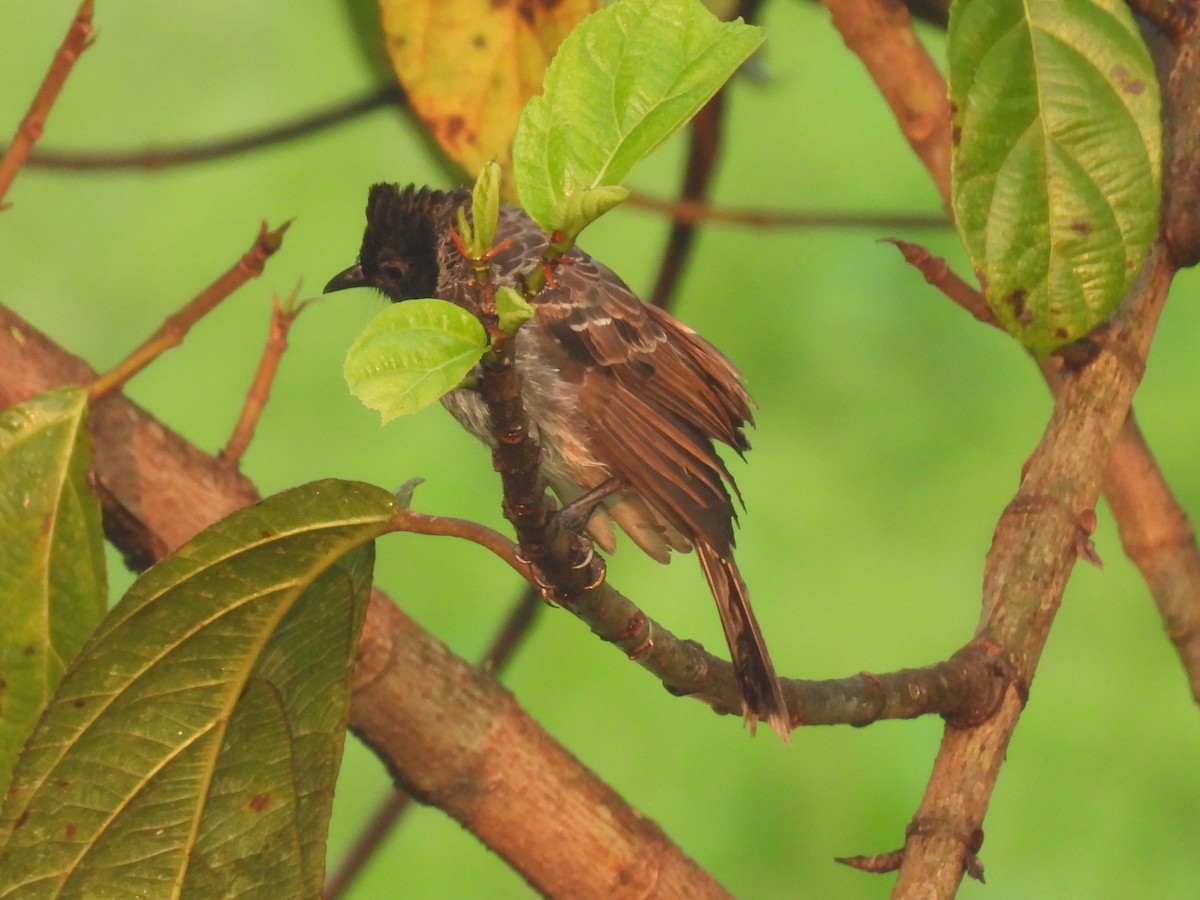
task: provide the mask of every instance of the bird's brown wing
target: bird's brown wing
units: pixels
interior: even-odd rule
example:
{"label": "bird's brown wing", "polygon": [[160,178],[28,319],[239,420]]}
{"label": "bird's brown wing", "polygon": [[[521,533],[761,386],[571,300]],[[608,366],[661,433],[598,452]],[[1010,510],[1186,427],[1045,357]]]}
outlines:
{"label": "bird's brown wing", "polygon": [[[706,579],[718,606],[742,698],[744,717],[751,727],[763,718],[787,741],[791,721],[781,687],[749,602],[748,592],[732,556],[734,509],[728,488],[737,488],[712,443],[718,439],[741,453],[749,447],[741,428],[752,421],[752,402],[731,362],[693,331],[662,310],[643,304],[613,272],[577,250],[554,269],[554,282],[534,298],[542,355],[556,366],[563,381],[576,386],[574,413],[587,433],[587,450],[627,488],[611,512],[622,526],[649,554],[665,561],[665,548],[645,539],[644,507],[666,526],[663,544],[682,549],[671,530],[696,547]],[[547,240],[518,213],[502,214],[499,237],[514,240],[496,262],[501,274],[527,268],[540,254]]]}
{"label": "bird's brown wing", "polygon": [[787,705],[733,554],[735,513],[727,486],[737,488],[712,443],[718,439],[741,451],[749,447],[740,428],[751,419],[751,401],[734,366],[711,345],[666,312],[642,304],[614,274],[584,257],[556,271],[556,287],[538,300],[538,318],[566,353],[560,365],[564,377],[579,380],[578,410],[589,431],[592,453],[652,509],[693,543],[719,611],[741,695],[744,718],[751,728],[762,718],[787,741],[792,724]]}
{"label": "bird's brown wing", "polygon": [[726,485],[737,491],[732,478],[712,444],[717,439],[741,452],[749,446],[740,428],[751,419],[751,401],[734,366],[712,346],[664,311],[643,304],[611,271],[581,253],[572,262],[559,265],[554,272],[555,284],[536,297],[538,319],[561,348],[560,370],[565,379],[579,384],[578,411],[590,435],[594,455],[689,540],[701,539],[724,554],[732,547],[734,509]]}

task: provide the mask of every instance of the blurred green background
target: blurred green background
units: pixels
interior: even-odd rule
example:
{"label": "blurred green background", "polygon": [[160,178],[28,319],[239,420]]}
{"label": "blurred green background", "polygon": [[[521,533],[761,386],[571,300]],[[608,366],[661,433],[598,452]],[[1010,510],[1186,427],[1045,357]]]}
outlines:
{"label": "blurred green background", "polygon": [[[757,230],[713,225],[702,235],[679,296],[678,312],[741,365],[761,407],[748,465],[733,464],[747,503],[738,553],[778,667],[788,676],[833,677],[923,664],[945,657],[970,637],[976,621],[982,565],[994,525],[1049,414],[1048,394],[1019,348],[951,306],[877,238],[891,233],[923,243],[969,272],[949,230]],[[295,143],[189,168],[115,174],[23,172],[0,219],[0,299],[100,369],[113,363],[248,247],[261,221],[296,221],[262,279],[250,283],[128,388],[129,395],[207,450],[223,445],[261,351],[272,292],[314,292],[356,255],[367,186],[376,179],[449,184],[445,168],[404,115],[389,109]],[[919,800],[942,730],[937,719],[799,731],[791,748],[668,694],[564,612],[547,611],[505,680],[532,715],[740,897],[886,897],[893,880],[837,867],[831,857],[894,849]],[[1096,541],[1105,569],[1077,568],[991,806],[982,855],[993,897],[1195,897],[1200,879],[1200,721],[1152,604],[1103,510]],[[48,123],[45,148],[108,149],[167,145],[250,131],[361,93],[386,79],[353,23],[372,3],[100,3],[97,45],[82,57]],[[815,4],[767,3],[766,81],[739,80],[732,88],[726,150],[713,200],[727,205],[936,213],[939,201],[862,70]],[[489,458],[438,409],[381,428],[348,394],[339,372],[345,348],[381,302],[360,292],[321,301],[299,319],[270,404],[243,467],[265,493],[328,475],[393,486],[420,474],[419,509],[502,524]],[[416,536],[390,536],[380,545],[379,582],[418,620],[468,660],[480,654],[518,587],[509,571],[476,547]],[[529,897],[532,890],[439,811],[418,808],[359,882],[353,897]],[[1178,280],[1137,405],[1142,425],[1186,508],[1200,507],[1200,418],[1194,411],[1195,277]],[[15,129],[74,11],[74,0],[0,7],[0,124]],[[718,620],[692,559],[661,568],[626,548],[610,561],[610,577],[670,628],[723,651]],[[583,244],[643,291],[649,287],[668,226],[658,215],[623,208],[588,231]],[[334,863],[389,784],[382,766],[352,738],[337,795],[329,852]],[[662,196],[675,191],[682,146],[677,140],[635,171],[631,186]],[[968,882],[960,896],[985,897],[984,887]],[[940,59],[940,34],[922,30]],[[114,586],[130,582],[114,561]]]}

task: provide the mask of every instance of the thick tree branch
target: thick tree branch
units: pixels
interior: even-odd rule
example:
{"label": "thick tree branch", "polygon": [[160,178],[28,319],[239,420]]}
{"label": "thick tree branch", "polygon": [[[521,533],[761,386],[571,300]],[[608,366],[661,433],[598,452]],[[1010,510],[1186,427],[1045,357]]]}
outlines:
{"label": "thick tree branch", "polygon": [[[1167,633],[1177,650],[1195,700],[1200,703],[1200,551],[1191,522],[1175,498],[1142,435],[1131,410],[1106,466],[1103,491],[1113,512],[1125,552],[1142,573],[1160,611]],[[918,245],[892,239],[908,261],[924,274],[927,281],[984,324],[999,327],[981,293],[950,270],[946,263]],[[1052,392],[1057,396],[1062,390],[1058,365],[1050,360],[1039,366]]]}
{"label": "thick tree branch", "polygon": [[[454,815],[547,895],[566,897],[644,896],[650,888],[663,897],[728,896],[714,880],[539,728],[495,680],[476,671],[406,617],[381,592],[373,592],[361,640],[350,717],[351,728],[378,750],[396,775],[425,802],[435,803]],[[93,478],[105,512],[107,534],[140,569],[146,567],[228,513],[259,498],[254,486],[226,461],[204,454],[119,394],[94,404],[90,420],[94,447]],[[0,409],[61,383],[89,384],[95,372],[0,305]]]}
{"label": "thick tree branch", "polygon": [[1096,358],[1082,370],[1063,373],[1063,385],[1045,434],[1027,464],[1020,489],[999,520],[985,568],[984,611],[976,636],[1004,647],[1018,678],[995,717],[973,729],[947,727],[927,790],[911,826],[894,898],[953,897],[970,858],[1008,745],[1027,697],[1040,655],[1077,555],[1081,516],[1093,508],[1100,491],[1102,475],[1128,411],[1174,270],[1160,246],[1155,247],[1137,284],[1132,304],[1109,324]]}
{"label": "thick tree branch", "polygon": [[[1089,547],[1090,521],[1101,474],[1126,547],[1136,552],[1185,667],[1195,696],[1200,677],[1200,593],[1196,590],[1200,559],[1190,528],[1137,431],[1128,406],[1140,377],[1157,317],[1176,265],[1196,255],[1196,168],[1195,66],[1200,65],[1195,33],[1183,36],[1185,67],[1160,60],[1160,77],[1168,88],[1164,101],[1166,123],[1164,236],[1146,265],[1131,308],[1100,334],[1103,355],[1079,372],[1062,372],[1051,364],[1042,368],[1056,396],[1055,416],[1027,468],[1022,488],[999,523],[985,574],[985,614],[976,637],[1001,644],[1020,677],[997,718],[972,731],[949,725],[922,805],[908,830],[904,860],[894,897],[952,897],[964,871],[974,870],[983,819],[995,780],[1075,556]],[[926,107],[945,84],[930,64],[907,64],[905,78],[872,60],[902,60],[922,52],[917,41],[885,13],[881,0],[827,0],[848,45],[860,54],[903,126],[911,109]],[[918,247],[896,243],[932,283],[983,322],[995,323],[977,293]],[[949,210],[949,129],[939,134],[942,152],[912,141]]]}
{"label": "thick tree branch", "polygon": [[[358,835],[349,851],[327,881],[323,894],[324,900],[337,900],[350,889],[366,864],[383,845],[385,839],[402,821],[407,810],[411,808],[413,796],[398,785],[378,806]],[[503,622],[480,661],[478,668],[482,673],[500,675],[530,632],[531,625],[544,605],[538,591],[530,586],[525,589]]]}
{"label": "thick tree branch", "polygon": [[397,778],[417,799],[445,810],[513,865],[541,894],[560,898],[659,897],[729,897],[715,881],[676,848],[654,823],[638,814],[539,727],[497,682],[480,674],[423,631],[390,602],[371,603],[355,673],[351,725],[370,745],[388,748],[387,757]]}
{"label": "thick tree branch", "polygon": [[1190,4],[1187,0],[1180,2],[1173,0],[1126,0],[1133,11],[1147,19],[1172,40],[1179,40],[1187,28],[1190,13],[1186,10]]}
{"label": "thick tree branch", "polygon": [[1164,138],[1162,232],[1174,262],[1179,268],[1191,267],[1200,262],[1200,161],[1196,158],[1200,149],[1200,86],[1200,8],[1194,0],[1170,4],[1177,14],[1175,30],[1169,35],[1173,40],[1152,46],[1163,97]]}

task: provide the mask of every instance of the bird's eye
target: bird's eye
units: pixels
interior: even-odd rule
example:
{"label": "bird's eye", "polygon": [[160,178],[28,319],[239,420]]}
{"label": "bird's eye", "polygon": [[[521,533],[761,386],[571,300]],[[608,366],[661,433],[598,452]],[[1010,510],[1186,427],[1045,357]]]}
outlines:
{"label": "bird's eye", "polygon": [[410,273],[410,267],[406,262],[398,260],[390,260],[380,264],[381,273],[385,274],[399,281],[407,280]]}

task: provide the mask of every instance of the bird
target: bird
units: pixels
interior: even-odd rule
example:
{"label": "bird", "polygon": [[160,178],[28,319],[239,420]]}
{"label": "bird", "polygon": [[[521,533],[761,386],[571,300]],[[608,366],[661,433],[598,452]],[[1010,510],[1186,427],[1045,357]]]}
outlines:
{"label": "bird", "polygon": [[[534,312],[515,337],[515,363],[522,378],[522,398],[532,433],[541,446],[543,477],[565,505],[609,484],[612,488],[585,520],[590,538],[608,553],[615,549],[614,521],[649,557],[666,564],[672,552],[695,551],[719,612],[739,688],[743,717],[752,734],[761,719],[788,741],[793,722],[734,554],[736,510],[730,491],[741,501],[734,479],[713,446],[716,440],[742,455],[750,446],[743,429],[753,423],[753,403],[737,367],[719,350],[665,310],[645,303],[609,268],[575,246],[553,270],[552,277],[529,301]],[[471,192],[379,183],[369,188],[364,235],[356,262],[327,282],[325,293],[357,287],[373,287],[392,302],[435,297],[474,310],[477,296],[473,269],[451,231],[459,209],[471,209]],[[507,205],[500,210],[490,272],[494,284],[522,288],[524,274],[537,267],[551,237],[520,208]],[[467,431],[486,444],[494,445],[487,408],[472,387],[460,387],[443,396],[442,404]]]}

